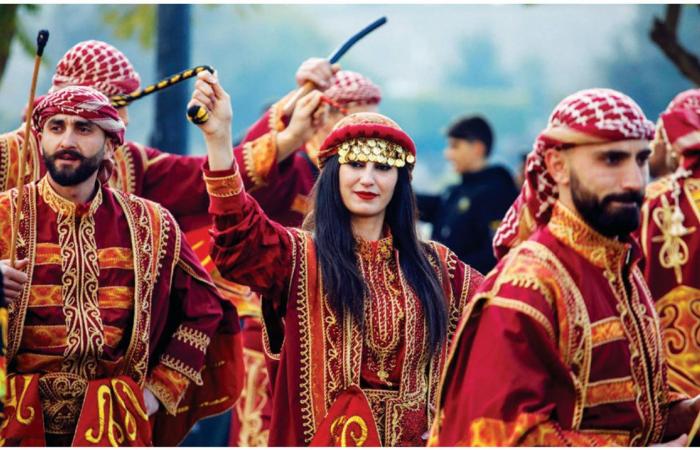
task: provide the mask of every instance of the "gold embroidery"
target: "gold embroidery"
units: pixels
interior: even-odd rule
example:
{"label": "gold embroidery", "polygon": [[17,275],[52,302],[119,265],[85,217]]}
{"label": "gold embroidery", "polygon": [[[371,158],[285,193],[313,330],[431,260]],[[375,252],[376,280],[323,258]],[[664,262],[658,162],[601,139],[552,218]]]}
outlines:
{"label": "gold embroidery", "polygon": [[210,337],[201,331],[182,325],[180,325],[172,337],[191,346],[204,353],[206,350],[210,342]]}
{"label": "gold embroidery", "polygon": [[59,307],[63,305],[63,302],[61,294],[62,286],[58,285],[34,285],[30,287],[30,296],[29,305],[32,307]]}
{"label": "gold embroidery", "polygon": [[165,367],[161,365],[157,365],[152,372],[146,385],[164,406],[169,414],[174,415],[177,413],[177,407],[185,394],[190,382],[189,379],[180,373]]}
{"label": "gold embroidery", "polygon": [[84,397],[88,384],[85,379],[73,373],[59,372],[52,372],[40,376],[39,385],[41,401],[44,418],[44,425],[47,433],[66,435],[73,434],[78,421]]}
{"label": "gold embroidery", "polygon": [[660,324],[663,331],[663,343],[669,369],[668,376],[668,382],[676,390],[692,397],[700,394],[700,347],[696,338],[700,314],[700,289],[682,285],[671,290],[655,303],[659,316]]}
{"label": "gold embroidery", "polygon": [[103,352],[105,336],[97,298],[99,270],[95,232],[94,213],[102,202],[102,190],[98,188],[96,196],[91,202],[87,214],[77,216],[75,204],[61,197],[54,191],[45,176],[39,183],[39,194],[57,215],[57,226],[62,263],[62,295],[67,334],[64,356],[63,371],[72,373],[88,379],[93,379],[97,372],[97,363]]}
{"label": "gold embroidery", "polygon": [[103,269],[110,268],[133,270],[133,253],[130,248],[114,247],[110,247],[108,248],[102,248],[98,250],[99,267]]}
{"label": "gold embroidery", "polygon": [[118,309],[132,309],[134,302],[134,288],[123,286],[107,286],[98,288],[98,303],[100,308],[105,309],[111,308]]}
{"label": "gold embroidery", "polygon": [[262,409],[269,400],[267,392],[269,382],[263,354],[244,347],[243,352],[246,370],[245,377],[245,385],[240,397],[235,406],[236,416],[240,423],[240,427],[238,435],[238,446],[246,447],[250,446],[255,447],[267,446],[269,430],[263,430]]}
{"label": "gold embroidery", "polygon": [[165,354],[160,357],[160,363],[167,367],[176,371],[184,375],[194,382],[196,385],[201,386],[203,383],[201,376],[201,373],[197,371],[193,368],[182,361],[171,356],[172,355]]}
{"label": "gold embroidery", "polygon": [[115,168],[109,181],[110,187],[128,193],[135,193],[136,187],[136,170],[134,161],[134,157],[128,147],[129,143],[125,143],[125,144],[115,149],[114,154],[114,164]]}
{"label": "gold embroidery", "polygon": [[359,264],[369,290],[369,297],[365,299],[366,310],[365,315],[366,330],[364,338],[364,343],[371,357],[367,360],[369,370],[374,371],[380,380],[390,386],[395,384],[388,380],[390,374],[397,363],[398,348],[404,324],[404,307],[396,276],[399,269],[393,256],[393,240],[390,236],[375,242],[368,242],[358,239]]}
{"label": "gold embroidery", "polygon": [[[37,186],[35,182],[24,186],[25,192],[25,199],[21,213],[18,235],[17,254],[18,259],[29,258],[29,263],[25,270],[28,275],[28,279],[18,299],[10,303],[8,310],[8,343],[6,357],[6,361],[12,361],[17,353],[21,340],[25,318],[28,307],[33,277],[35,262],[37,234],[36,227],[37,213]],[[0,211],[5,214],[9,211],[9,222],[17,213],[17,189],[13,189],[7,194],[0,195]],[[9,258],[9,249],[3,247],[3,254],[5,258]]]}
{"label": "gold embroidery", "polygon": [[552,215],[547,227],[553,235],[597,267],[605,269],[615,268],[621,265],[627,256],[629,249],[629,245],[614,239],[608,238],[598,233],[591,228],[579,217],[560,202],[556,202]]}
{"label": "gold embroidery", "polygon": [[[131,333],[131,339],[125,357],[125,373],[142,387],[145,382],[148,365],[150,319],[153,289],[161,273],[162,264],[168,249],[169,236],[173,231],[179,236],[179,230],[169,213],[156,204],[140,198],[117,191],[112,192],[125,214],[131,234],[132,249],[134,253],[134,295],[135,303],[134,310],[135,316]],[[180,257],[177,236],[173,256],[175,262]],[[171,276],[173,268],[169,268]]]}
{"label": "gold embroidery", "polygon": [[[334,437],[335,445],[342,447],[348,447],[348,443],[349,439],[352,440],[352,447],[362,447],[366,441],[369,433],[367,424],[364,419],[357,415],[348,417],[343,415],[334,420],[330,427],[330,434]],[[357,428],[353,430],[352,426]]]}
{"label": "gold embroidery", "polygon": [[601,320],[592,324],[591,326],[592,338],[592,344],[594,348],[607,343],[619,340],[624,340],[625,336],[621,321],[618,317],[609,317],[609,318]]}
{"label": "gold embroidery", "polygon": [[666,196],[661,196],[661,206],[654,209],[651,213],[652,219],[662,234],[663,235],[650,238],[652,242],[658,242],[662,243],[658,256],[661,267],[668,269],[673,269],[677,283],[680,284],[683,280],[681,268],[688,262],[689,254],[689,249],[683,238],[686,236],[695,232],[695,227],[686,228],[683,224],[683,215],[678,205],[669,205],[668,200]]}
{"label": "gold embroidery", "polygon": [[204,176],[204,180],[206,184],[207,191],[211,197],[223,198],[238,195],[244,188],[243,182],[237,169],[233,174],[223,177],[210,177]]}
{"label": "gold embroidery", "polygon": [[35,262],[36,265],[48,265],[52,264],[59,265],[61,264],[61,252],[60,245],[51,243],[38,243],[36,247],[36,251]]}
{"label": "gold embroidery", "polygon": [[592,407],[612,403],[629,402],[634,401],[635,397],[634,384],[630,376],[621,378],[604,380],[589,383],[586,393],[586,407]]}
{"label": "gold embroidery", "polygon": [[257,188],[267,185],[266,180],[270,171],[276,162],[277,157],[276,138],[276,132],[271,131],[252,141],[244,143],[243,150],[244,167],[247,175],[253,183],[254,187]]}

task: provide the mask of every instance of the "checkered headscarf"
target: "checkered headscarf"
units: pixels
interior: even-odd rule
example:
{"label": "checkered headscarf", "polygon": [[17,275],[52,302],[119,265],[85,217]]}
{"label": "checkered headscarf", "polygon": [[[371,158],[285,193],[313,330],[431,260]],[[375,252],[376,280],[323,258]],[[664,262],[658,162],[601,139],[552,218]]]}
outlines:
{"label": "checkered headscarf", "polygon": [[74,115],[79,116],[96,124],[118,145],[123,144],[124,140],[125,125],[121,120],[117,111],[111,104],[107,97],[93,88],[82,86],[69,86],[46,95],[35,108],[32,116],[34,129],[37,133],[41,133],[45,123],[49,118],[58,114]]}
{"label": "checkered headscarf", "polygon": [[65,54],[57,64],[55,73],[52,79],[52,85],[50,92],[72,85],[89,86],[94,88],[108,96],[129,93],[139,88],[140,82],[140,77],[124,54],[114,47],[102,41],[91,40],[78,43]]}
{"label": "checkered headscarf", "polygon": [[529,237],[538,226],[546,224],[551,216],[551,210],[558,197],[556,184],[546,170],[544,155],[549,148],[566,148],[580,145],[597,144],[626,140],[646,139],[651,140],[654,135],[654,124],[647,119],[639,106],[629,97],[617,91],[609,89],[589,89],[580,91],[564,99],[557,105],[549,119],[547,128],[540,133],[526,161],[525,181],[520,194],[505,216],[495,235],[493,244],[496,257],[500,259],[513,247]]}
{"label": "checkered headscarf", "polygon": [[692,169],[700,163],[700,89],[691,89],[678,94],[670,103],[667,108],[660,116],[660,125],[662,126],[669,143],[675,147],[683,157],[680,162],[685,169]]}
{"label": "checkered headscarf", "polygon": [[324,93],[327,97],[344,106],[351,105],[368,105],[379,104],[381,100],[381,90],[371,80],[356,72],[344,70],[340,70],[335,74],[331,80],[331,86]]}

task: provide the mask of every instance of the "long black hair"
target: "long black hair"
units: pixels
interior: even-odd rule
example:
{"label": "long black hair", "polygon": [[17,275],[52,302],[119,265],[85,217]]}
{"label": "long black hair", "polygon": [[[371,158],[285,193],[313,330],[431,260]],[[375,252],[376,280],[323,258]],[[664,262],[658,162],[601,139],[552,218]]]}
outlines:
{"label": "long black hair", "polygon": [[[342,201],[339,186],[339,173],[340,165],[336,154],[327,160],[314,188],[314,204],[312,220],[317,254],[322,273],[324,289],[331,306],[340,317],[349,312],[360,325],[364,326],[364,300],[369,291],[357,261],[356,243],[351,226],[351,214]],[[400,268],[406,281],[419,298],[425,317],[428,334],[428,351],[436,352],[445,341],[447,330],[447,304],[436,273],[429,261],[429,254],[437,261],[437,257],[429,246],[419,240],[416,231],[417,209],[407,167],[398,168],[398,178],[392,198],[386,209],[385,222],[393,233],[393,244],[400,254]]]}

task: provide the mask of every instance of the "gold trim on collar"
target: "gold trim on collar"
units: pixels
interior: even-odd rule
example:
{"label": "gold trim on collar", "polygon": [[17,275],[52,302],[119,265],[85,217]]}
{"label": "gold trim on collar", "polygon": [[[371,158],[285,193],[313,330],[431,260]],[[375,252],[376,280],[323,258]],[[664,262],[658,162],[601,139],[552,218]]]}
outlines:
{"label": "gold trim on collar", "polygon": [[[38,182],[39,194],[55,213],[67,215],[74,215],[76,210],[77,205],[73,202],[63,197],[55,191],[48,181],[48,175],[46,175]],[[102,192],[101,185],[98,180],[97,193],[89,203],[88,215],[92,216],[102,203]]]}
{"label": "gold trim on collar", "polygon": [[595,231],[576,213],[557,200],[551,218],[547,226],[551,233],[564,244],[570,247],[596,267],[607,269],[616,269],[623,265],[630,249],[630,244],[606,237]]}

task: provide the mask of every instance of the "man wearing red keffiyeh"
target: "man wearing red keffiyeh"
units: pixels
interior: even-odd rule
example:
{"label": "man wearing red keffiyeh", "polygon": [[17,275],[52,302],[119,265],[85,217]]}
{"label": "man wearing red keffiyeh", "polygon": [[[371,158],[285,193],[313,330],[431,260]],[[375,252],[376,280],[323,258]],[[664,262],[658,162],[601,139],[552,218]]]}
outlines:
{"label": "man wearing red keffiyeh", "polygon": [[638,226],[654,128],[633,99],[610,89],[589,89],[565,98],[555,109],[527,161],[526,180],[521,193],[504,220],[494,242],[499,262],[475,294],[454,340],[439,395],[440,401],[430,443],[437,445],[538,446],[648,445],[671,439],[674,445],[682,445],[699,409],[700,402],[669,393],[661,337],[652,299],[639,267],[641,252],[630,235]]}
{"label": "man wearing red keffiyeh", "polygon": [[118,446],[177,445],[197,419],[230,409],[239,392],[243,373],[239,327],[235,307],[222,299],[171,215],[159,204],[107,187],[99,171],[123,140],[125,126],[105,95],[89,87],[71,86],[50,93],[37,104],[32,120],[47,172],[41,179],[22,186],[24,198],[22,211],[17,211],[17,187],[0,194],[0,259],[8,260],[14,217],[20,214],[16,257],[27,278],[12,295],[8,321],[8,398],[0,426],[0,442],[4,445]]}
{"label": "man wearing red keffiyeh", "polygon": [[700,395],[700,342],[696,331],[700,322],[697,316],[697,305],[700,300],[700,274],[698,270],[700,243],[700,143],[700,89],[691,89],[676,96],[660,117],[658,131],[667,153],[674,153],[679,157],[680,166],[675,172],[649,185],[643,212],[640,234],[643,249],[646,259],[644,274],[656,303],[656,308],[660,318],[669,370],[669,384],[677,391],[692,396]]}

